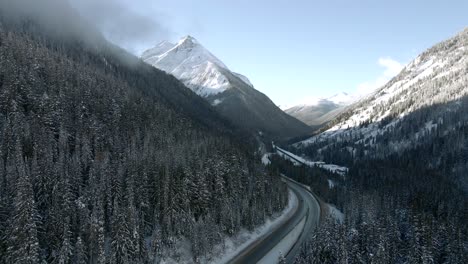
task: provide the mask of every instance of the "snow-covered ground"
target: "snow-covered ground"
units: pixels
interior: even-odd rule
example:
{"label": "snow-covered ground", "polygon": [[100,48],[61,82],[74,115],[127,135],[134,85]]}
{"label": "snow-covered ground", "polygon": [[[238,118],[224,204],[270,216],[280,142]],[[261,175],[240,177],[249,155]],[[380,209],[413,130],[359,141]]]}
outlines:
{"label": "snow-covered ground", "polygon": [[329,190],[330,189],[331,189],[335,187],[335,184],[332,180],[328,179]]}
{"label": "snow-covered ground", "polygon": [[315,167],[316,166],[334,173],[344,176],[346,175],[348,171],[347,167],[340,166],[332,164],[325,164],[324,162],[318,161],[311,161],[287,151],[282,149],[276,146],[278,155],[293,162],[294,165],[298,165],[303,164],[311,167]]}
{"label": "snow-covered ground", "polygon": [[262,164],[265,165],[265,166],[270,164],[271,162],[269,158],[272,153],[267,153],[263,155],[262,158]]}
{"label": "snow-covered ground", "polygon": [[343,223],[344,219],[344,214],[338,209],[333,205],[332,204],[328,204],[327,203],[330,216],[334,218],[334,219],[340,223]]}

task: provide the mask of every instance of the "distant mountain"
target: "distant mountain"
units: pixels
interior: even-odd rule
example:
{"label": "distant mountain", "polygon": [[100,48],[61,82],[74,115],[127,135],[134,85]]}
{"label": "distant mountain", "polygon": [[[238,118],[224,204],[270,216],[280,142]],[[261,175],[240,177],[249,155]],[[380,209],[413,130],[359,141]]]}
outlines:
{"label": "distant mountain", "polygon": [[253,85],[246,76],[233,72],[220,60],[205,48],[194,38],[187,35],[176,44],[165,41],[144,52],[141,57],[144,61],[174,76],[180,80],[189,88],[200,96],[204,98],[224,116],[238,126],[254,132],[261,132],[276,138],[291,138],[309,133],[310,129],[307,125],[281,111],[266,95],[254,89]]}
{"label": "distant mountain", "polygon": [[331,120],[344,111],[346,107],[355,101],[357,97],[343,92],[333,96],[329,98],[325,98],[311,99],[305,102],[295,106],[289,108],[285,110],[286,113],[300,120],[308,125],[312,127],[318,127],[322,126]]}
{"label": "distant mountain", "polygon": [[[451,153],[468,147],[466,139],[468,120],[468,28],[454,37],[438,44],[423,53],[405,67],[400,74],[391,80],[387,84],[370,95],[353,104],[325,127],[320,134],[298,143],[294,146],[305,150],[309,155],[319,157],[337,158],[341,156],[344,160],[350,161],[360,157],[370,157],[383,158],[394,153],[400,153],[414,149],[432,148],[430,152],[440,149],[428,158],[427,166],[439,166],[444,159],[443,155],[459,155]],[[459,142],[455,144],[450,143],[454,138]]]}

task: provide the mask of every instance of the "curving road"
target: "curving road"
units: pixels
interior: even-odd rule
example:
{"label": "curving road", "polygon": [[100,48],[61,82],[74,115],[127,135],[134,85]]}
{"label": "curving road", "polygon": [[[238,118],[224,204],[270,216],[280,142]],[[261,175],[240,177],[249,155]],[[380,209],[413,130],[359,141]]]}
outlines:
{"label": "curving road", "polygon": [[254,242],[229,262],[230,263],[257,263],[275,247],[287,235],[305,218],[304,228],[297,241],[285,256],[288,263],[293,263],[294,259],[299,253],[301,244],[308,239],[312,231],[318,226],[320,215],[320,207],[318,202],[312,194],[303,186],[283,176],[284,179],[290,189],[296,194],[299,203],[298,208],[291,218],[287,220],[284,224],[276,229],[267,236],[258,241]]}
{"label": "curving road", "polygon": [[317,200],[311,192],[301,185],[295,182],[284,176],[283,177],[287,182],[289,187],[295,191],[301,201],[302,200],[303,204],[302,208],[306,218],[306,222],[303,230],[301,235],[296,243],[286,256],[287,263],[293,263],[294,260],[299,253],[301,245],[310,238],[312,232],[318,227],[320,218],[320,206]]}

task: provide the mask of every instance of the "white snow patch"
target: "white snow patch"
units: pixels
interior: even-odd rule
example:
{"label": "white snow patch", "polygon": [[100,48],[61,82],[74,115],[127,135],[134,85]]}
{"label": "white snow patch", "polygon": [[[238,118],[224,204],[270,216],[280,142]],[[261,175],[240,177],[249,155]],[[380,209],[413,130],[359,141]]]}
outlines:
{"label": "white snow patch", "polygon": [[222,103],[224,101],[220,99],[215,99],[212,104],[212,106],[216,106]]}
{"label": "white snow patch", "polygon": [[330,216],[331,216],[337,221],[340,223],[343,223],[344,219],[344,214],[338,209],[333,205],[331,204],[327,204],[329,211]]}
{"label": "white snow patch", "polygon": [[269,158],[271,154],[272,153],[267,153],[263,155],[262,158],[262,164],[266,165],[264,166],[271,164],[271,162]]}
{"label": "white snow patch", "polygon": [[318,166],[320,167],[333,173],[335,173],[344,176],[348,172],[348,168],[346,167],[336,165],[332,164],[323,164]]}
{"label": "white snow patch", "polygon": [[335,184],[332,180],[328,179],[327,182],[328,180],[329,189],[331,189],[335,187]]}

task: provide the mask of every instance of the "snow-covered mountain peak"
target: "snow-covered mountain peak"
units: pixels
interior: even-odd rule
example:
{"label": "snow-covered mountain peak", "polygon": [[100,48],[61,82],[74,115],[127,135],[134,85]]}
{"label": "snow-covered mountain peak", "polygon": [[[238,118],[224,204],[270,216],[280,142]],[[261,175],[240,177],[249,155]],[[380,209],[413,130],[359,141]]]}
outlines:
{"label": "snow-covered mountain peak", "polygon": [[346,106],[350,105],[355,102],[358,98],[357,96],[349,94],[345,92],[341,92],[330,97],[323,98],[317,97],[313,97],[307,98],[298,104],[291,107],[284,108],[285,112],[309,125],[314,126],[320,126],[326,123],[339,114]]}
{"label": "snow-covered mountain peak", "polygon": [[189,35],[186,36],[179,40],[178,45],[180,45],[193,46],[198,45],[198,41],[193,37]]}
{"label": "snow-covered mountain peak", "polygon": [[[159,44],[155,47],[144,52],[141,57],[144,61],[168,73],[173,75],[184,83],[188,87],[202,97],[206,97],[224,92],[232,86],[224,72],[230,72],[228,68],[225,64],[210,52],[197,40],[189,35],[180,39],[175,45],[166,41]],[[245,76],[237,74],[231,72],[235,76],[248,85],[253,86]]]}
{"label": "snow-covered mountain peak", "polygon": [[294,106],[286,107],[286,109],[288,109],[298,107],[302,107],[317,106],[327,104],[334,104],[338,106],[345,106],[350,104],[357,100],[357,96],[348,94],[349,93],[344,92],[340,92],[340,93],[334,95],[330,97],[310,97],[306,98],[299,103]]}

